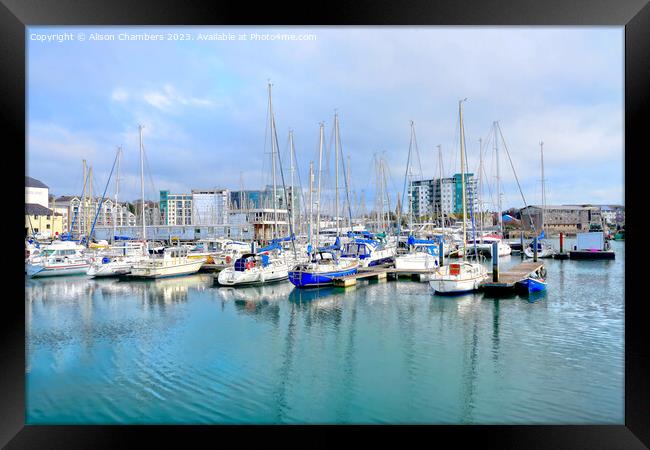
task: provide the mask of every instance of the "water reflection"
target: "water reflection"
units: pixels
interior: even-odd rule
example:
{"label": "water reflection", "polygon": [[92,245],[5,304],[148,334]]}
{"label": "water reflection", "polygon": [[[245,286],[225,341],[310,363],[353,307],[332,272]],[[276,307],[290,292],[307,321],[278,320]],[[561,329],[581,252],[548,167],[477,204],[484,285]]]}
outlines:
{"label": "water reflection", "polygon": [[[145,417],[148,423],[188,423],[194,418],[213,423],[474,423],[509,421],[521,423],[587,422],[593,418],[610,423],[622,416],[622,357],[616,358],[623,345],[622,267],[616,265],[607,276],[585,262],[548,261],[548,293],[540,297],[490,297],[479,292],[451,297],[431,295],[428,283],[397,281],[361,283],[355,288],[296,289],[288,282],[242,288],[214,287],[210,274],[148,281],[72,277],[26,281],[26,321],[28,352],[28,416],[32,422],[51,423],[63,417],[77,423],[101,423]],[[576,282],[589,275],[592,281],[586,286]]]}

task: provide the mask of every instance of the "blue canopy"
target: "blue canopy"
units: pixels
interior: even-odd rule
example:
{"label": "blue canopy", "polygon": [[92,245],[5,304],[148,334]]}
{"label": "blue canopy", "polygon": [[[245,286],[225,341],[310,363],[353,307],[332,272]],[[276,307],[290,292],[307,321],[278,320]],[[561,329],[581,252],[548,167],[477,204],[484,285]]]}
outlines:
{"label": "blue canopy", "polygon": [[372,247],[376,247],[380,244],[376,241],[368,239],[357,238],[352,242],[357,243],[361,243],[372,246]]}
{"label": "blue canopy", "polygon": [[317,249],[321,252],[337,250],[340,250],[341,248],[340,238],[337,236],[335,243],[329,246],[321,247]]}
{"label": "blue canopy", "polygon": [[353,238],[356,236],[362,236],[366,238],[371,239],[374,237],[373,234],[367,231],[357,232],[350,231],[346,234],[349,238]]}
{"label": "blue canopy", "polygon": [[502,219],[504,222],[508,222],[518,220],[512,216],[508,214],[504,214],[502,217]]}
{"label": "blue canopy", "polygon": [[133,240],[134,238],[127,236],[116,236],[118,235],[114,236],[114,240],[117,241],[124,240]]}
{"label": "blue canopy", "polygon": [[407,242],[408,245],[423,244],[435,244],[440,243],[438,239],[429,240],[421,239],[416,239],[413,235],[409,235]]}
{"label": "blue canopy", "polygon": [[261,258],[262,262],[262,266],[265,267],[269,265],[269,256],[267,255],[262,255]]}
{"label": "blue canopy", "polygon": [[543,239],[545,236],[544,230],[543,229],[538,237],[538,239]]}
{"label": "blue canopy", "polygon": [[272,240],[271,243],[277,243],[282,242],[295,240],[295,235],[291,235],[283,238],[277,238]]}
{"label": "blue canopy", "polygon": [[281,250],[282,248],[280,244],[276,242],[273,243],[260,249],[258,249],[256,253],[261,253],[274,250]]}

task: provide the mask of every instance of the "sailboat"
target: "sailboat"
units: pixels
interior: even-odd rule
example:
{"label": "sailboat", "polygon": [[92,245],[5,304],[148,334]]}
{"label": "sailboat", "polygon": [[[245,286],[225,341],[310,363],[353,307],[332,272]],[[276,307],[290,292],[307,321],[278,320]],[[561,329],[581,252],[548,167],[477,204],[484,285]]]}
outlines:
{"label": "sailboat", "polygon": [[[409,235],[407,240],[407,244],[409,249],[408,253],[396,256],[394,257],[395,269],[428,270],[432,270],[438,267],[439,263],[438,254],[438,243],[434,240],[417,240],[413,234],[413,194],[412,171],[411,163],[413,159],[411,155],[413,147],[419,163],[419,153],[417,147],[414,122],[411,120],[411,134],[405,179],[405,187],[408,176],[408,203]],[[398,229],[401,224],[398,222]]]}
{"label": "sailboat", "polygon": [[[130,243],[125,241],[120,244],[115,244],[115,242],[99,253],[89,268],[87,274],[92,277],[111,277],[124,275],[130,273],[133,265],[145,258],[144,243]],[[113,241],[115,241],[117,228],[118,194],[119,196],[119,171],[122,149],[118,146],[116,158],[117,168],[116,181],[115,202],[112,213],[113,217]]]}
{"label": "sailboat", "polygon": [[406,240],[411,250],[406,254],[395,257],[395,269],[424,270],[433,270],[438,268],[439,264],[439,242],[436,240],[415,239],[412,235]]}
{"label": "sailboat", "polygon": [[[454,263],[439,268],[431,277],[429,283],[436,294],[452,294],[466,292],[470,292],[478,289],[483,281],[488,278],[487,269],[478,262],[470,262],[464,259],[458,263]],[[462,222],[463,238],[462,242],[464,247],[466,243],[466,198],[465,175],[465,140],[463,123],[462,104],[466,99],[459,101],[460,144],[461,173],[462,193],[462,209],[463,213]]]}
{"label": "sailboat", "polygon": [[[315,251],[309,251],[309,260],[295,265],[289,273],[289,280],[297,287],[302,288],[329,285],[333,283],[334,278],[355,274],[359,266],[359,261],[356,257],[345,258],[336,256],[341,251],[340,238],[340,229],[338,205],[338,159],[340,151],[340,140],[338,114],[335,114],[334,122],[335,134],[336,193],[335,210],[337,233],[336,241],[333,245],[319,248]],[[321,204],[320,200],[321,186],[322,159],[324,136],[324,126],[321,122],[319,132],[319,161],[317,217],[316,224],[316,242],[318,242],[320,227],[320,210]],[[310,210],[314,207],[311,201],[311,194],[312,188],[311,183],[313,176],[310,172]],[[309,238],[311,241],[311,220],[312,216],[310,212],[309,228]]]}
{"label": "sailboat", "polygon": [[[537,239],[537,258],[550,258],[555,254],[555,250],[551,244],[541,241],[545,237],[544,224],[544,217],[546,205],[544,178],[543,142],[540,142],[541,166],[541,175],[542,197],[541,227],[541,232]],[[534,240],[529,245],[525,247],[523,251],[526,257],[530,258],[534,258]]]}
{"label": "sailboat", "polygon": [[[150,254],[138,259],[132,266],[128,276],[142,278],[158,278],[193,274],[198,272],[205,261],[205,258],[193,259],[188,257],[188,249],[181,247],[164,248],[161,252],[152,250]],[[144,192],[144,152],[142,140],[142,132],[143,126],[139,124],[140,150],[141,187],[142,209],[141,207],[142,230],[142,241],[145,252],[149,252],[146,239],[145,201]]]}
{"label": "sailboat", "polygon": [[[281,164],[278,149],[276,126],[273,112],[272,95],[272,84],[268,83],[268,105],[272,155],[271,159],[273,186],[273,193],[272,197],[274,214],[273,238],[269,245],[259,250],[246,253],[236,260],[232,267],[227,267],[218,274],[217,281],[220,285],[235,286],[269,283],[288,279],[289,274],[289,261],[287,252],[283,251],[281,242],[288,240],[292,242],[296,239],[292,232],[288,238],[277,238],[278,233],[276,171],[276,156]],[[281,175],[283,178],[281,165],[280,164]],[[290,232],[293,228],[291,221]],[[287,198],[285,189],[285,199]]]}

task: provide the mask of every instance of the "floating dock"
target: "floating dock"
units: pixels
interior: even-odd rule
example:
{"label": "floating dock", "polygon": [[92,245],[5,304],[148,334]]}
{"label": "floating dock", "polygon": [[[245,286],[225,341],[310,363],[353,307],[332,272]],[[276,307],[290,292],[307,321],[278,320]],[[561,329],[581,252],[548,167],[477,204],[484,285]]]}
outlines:
{"label": "floating dock", "polygon": [[601,260],[605,259],[607,260],[611,260],[615,259],[615,255],[614,251],[606,251],[574,250],[569,252],[570,259],[575,260]]}
{"label": "floating dock", "polygon": [[435,270],[395,269],[397,268],[386,266],[373,266],[375,267],[360,268],[356,274],[333,278],[333,282],[334,286],[343,287],[356,286],[357,280],[364,279],[371,279],[382,280],[386,279],[390,276],[392,278],[397,278],[400,276],[407,276],[420,281],[424,277],[429,276],[435,272]]}
{"label": "floating dock", "polygon": [[490,272],[490,280],[482,283],[481,286],[484,290],[488,290],[493,292],[504,291],[510,291],[514,290],[516,283],[525,279],[531,274],[535,272],[541,271],[544,265],[543,262],[525,261],[506,271],[499,273],[498,281],[493,281],[492,278],[493,274]]}

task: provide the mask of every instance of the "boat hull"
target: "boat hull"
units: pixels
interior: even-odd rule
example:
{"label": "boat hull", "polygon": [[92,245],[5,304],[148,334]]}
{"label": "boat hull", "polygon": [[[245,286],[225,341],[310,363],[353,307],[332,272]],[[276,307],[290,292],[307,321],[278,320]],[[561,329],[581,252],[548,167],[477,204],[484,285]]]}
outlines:
{"label": "boat hull", "polygon": [[289,272],[289,280],[295,286],[301,288],[326,286],[333,284],[334,278],[338,278],[355,274],[357,273],[357,267],[343,270],[324,272],[292,271]]}
{"label": "boat hull", "polygon": [[74,264],[76,265],[60,266],[51,266],[31,265],[27,265],[27,275],[33,278],[76,275],[86,275],[91,264]]}
{"label": "boat hull", "polygon": [[234,269],[230,268],[220,271],[216,279],[220,285],[229,286],[246,286],[264,284],[286,280],[289,276],[288,269],[285,267],[264,271],[256,270],[235,271]]}
{"label": "boat hull", "polygon": [[[537,258],[548,258],[553,257],[554,252],[555,253],[553,249],[544,249],[538,252]],[[534,251],[530,248],[528,247],[524,249],[524,253],[526,257],[531,258],[535,257],[534,256]]]}
{"label": "boat hull", "polygon": [[186,275],[197,273],[203,264],[203,260],[197,260],[195,261],[190,261],[185,263],[160,266],[150,265],[134,265],[128,275],[132,277],[153,279]]}
{"label": "boat hull", "polygon": [[436,294],[457,294],[470,292],[478,290],[485,277],[475,277],[467,280],[439,279],[433,279],[429,281],[430,286],[433,288]]}
{"label": "boat hull", "polygon": [[395,268],[401,270],[433,270],[438,268],[439,264],[438,258],[431,255],[426,255],[426,257],[410,255],[403,255],[395,258]]}
{"label": "boat hull", "polygon": [[517,283],[516,286],[519,290],[528,293],[532,293],[541,292],[546,290],[546,283],[532,278],[527,279]]}
{"label": "boat hull", "polygon": [[108,263],[97,266],[91,266],[88,270],[87,274],[92,277],[98,278],[101,277],[116,277],[128,274],[132,271],[132,264],[122,264]]}

